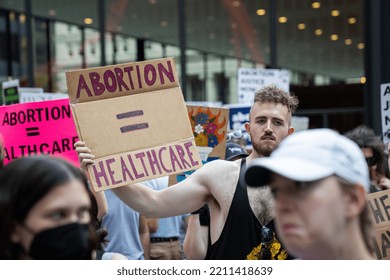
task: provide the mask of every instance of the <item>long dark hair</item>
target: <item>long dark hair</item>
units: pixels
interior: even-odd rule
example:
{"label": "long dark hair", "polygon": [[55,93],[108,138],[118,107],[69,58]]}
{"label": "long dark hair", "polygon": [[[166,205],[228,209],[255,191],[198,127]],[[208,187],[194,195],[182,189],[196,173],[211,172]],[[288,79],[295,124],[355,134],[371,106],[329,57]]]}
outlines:
{"label": "long dark hair", "polygon": [[[15,244],[11,239],[11,233],[16,223],[23,223],[32,207],[53,189],[75,179],[81,181],[88,189],[88,182],[82,171],[67,161],[59,158],[48,156],[31,156],[17,159],[7,165],[0,170],[0,259],[19,259],[24,251],[19,244]],[[90,240],[91,248],[95,248],[96,244],[94,230],[90,230]]]}
{"label": "long dark hair", "polygon": [[371,148],[373,152],[373,155],[376,160],[376,171],[378,175],[384,175],[384,165],[383,167],[384,159],[384,144],[379,135],[376,135],[374,131],[370,128],[364,125],[360,125],[349,131],[344,134],[347,137],[353,141],[361,148]]}

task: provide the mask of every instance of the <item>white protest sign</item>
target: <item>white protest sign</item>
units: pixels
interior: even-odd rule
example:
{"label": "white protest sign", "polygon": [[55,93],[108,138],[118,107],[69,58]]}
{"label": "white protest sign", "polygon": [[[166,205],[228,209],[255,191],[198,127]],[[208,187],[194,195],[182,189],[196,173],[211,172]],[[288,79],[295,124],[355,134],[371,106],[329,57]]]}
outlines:
{"label": "white protest sign", "polygon": [[23,92],[19,92],[19,102],[22,103],[32,102],[43,101],[53,100],[60,99],[68,98],[69,97],[68,94],[60,93],[45,93]]}
{"label": "white protest sign", "polygon": [[34,93],[42,93],[44,92],[43,88],[35,87],[19,87],[19,94],[23,92]]}
{"label": "white protest sign", "polygon": [[309,129],[309,117],[303,116],[292,116],[291,122],[291,126],[294,127],[294,131],[296,132],[305,130]]}
{"label": "white protest sign", "polygon": [[289,72],[286,70],[272,69],[250,68],[239,68],[238,73],[238,103],[252,103],[254,96],[254,92],[262,88],[267,86],[274,85],[279,88],[289,93]]}
{"label": "white protest sign", "polygon": [[388,130],[390,133],[390,83],[386,83],[388,84],[381,84],[381,109],[382,129],[382,135],[387,135]]}

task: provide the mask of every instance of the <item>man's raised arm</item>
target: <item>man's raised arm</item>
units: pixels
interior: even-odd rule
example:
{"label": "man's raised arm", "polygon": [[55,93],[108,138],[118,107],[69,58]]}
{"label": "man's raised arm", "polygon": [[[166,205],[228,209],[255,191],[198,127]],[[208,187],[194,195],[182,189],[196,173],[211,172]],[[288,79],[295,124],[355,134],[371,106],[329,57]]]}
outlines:
{"label": "man's raised arm", "polygon": [[[136,211],[148,217],[169,217],[189,213],[198,209],[206,203],[210,193],[207,186],[205,186],[200,177],[194,174],[185,180],[175,185],[160,191],[155,191],[144,185],[138,183],[127,186],[119,187],[111,189],[123,202]],[[95,158],[90,149],[82,141],[78,141],[74,145],[78,154],[80,165],[85,171],[88,164],[93,164]]]}

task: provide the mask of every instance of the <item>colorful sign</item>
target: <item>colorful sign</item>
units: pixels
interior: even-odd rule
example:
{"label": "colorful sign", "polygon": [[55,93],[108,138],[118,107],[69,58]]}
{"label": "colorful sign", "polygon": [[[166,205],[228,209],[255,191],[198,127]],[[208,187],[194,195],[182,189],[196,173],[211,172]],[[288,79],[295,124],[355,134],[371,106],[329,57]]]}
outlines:
{"label": "colorful sign", "polygon": [[[187,105],[188,116],[193,134],[195,138],[196,147],[201,157],[202,163],[206,163],[218,159],[225,159],[226,138],[228,121],[228,116],[229,110],[226,108],[216,108],[201,106],[197,106]],[[169,180],[169,185],[173,185],[175,183],[183,180],[190,175],[194,171],[188,171],[176,176],[171,176]]]}
{"label": "colorful sign", "polygon": [[188,118],[183,96],[180,88],[173,58],[160,59],[66,72],[69,95],[73,114],[79,136],[92,151],[95,156],[95,163],[87,167],[95,191],[123,186],[142,181],[196,169],[202,166]]}
{"label": "colorful sign", "polygon": [[51,101],[35,102],[5,106],[0,106],[0,116],[1,126],[0,131],[3,135],[5,140],[5,154],[4,163],[6,164],[10,161],[19,157],[40,154],[59,156],[66,158],[79,166],[77,154],[74,149],[73,145],[78,139],[76,130],[69,104],[69,99],[60,99]]}

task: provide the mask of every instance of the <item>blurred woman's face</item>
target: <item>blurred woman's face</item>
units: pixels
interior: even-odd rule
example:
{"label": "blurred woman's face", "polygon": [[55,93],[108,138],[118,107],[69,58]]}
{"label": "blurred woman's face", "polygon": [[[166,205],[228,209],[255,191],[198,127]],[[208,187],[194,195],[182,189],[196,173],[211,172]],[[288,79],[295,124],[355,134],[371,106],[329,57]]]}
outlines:
{"label": "blurred woman's face", "polygon": [[12,240],[16,243],[20,243],[24,249],[28,252],[34,236],[31,232],[36,234],[44,230],[72,223],[88,224],[90,220],[89,210],[91,206],[90,199],[83,183],[77,180],[72,180],[72,181],[54,188],[31,208],[25,220],[23,225],[17,225],[12,235]]}
{"label": "blurred woman's face", "polygon": [[334,175],[326,178],[311,182],[307,182],[300,186],[300,183],[275,174],[270,186],[275,198],[276,229],[287,250],[296,257],[307,259],[319,257],[323,253],[330,249],[329,244],[333,245],[337,251],[339,247],[343,247],[342,238],[348,222],[346,200],[347,202],[346,194],[343,192],[338,180]]}

